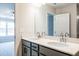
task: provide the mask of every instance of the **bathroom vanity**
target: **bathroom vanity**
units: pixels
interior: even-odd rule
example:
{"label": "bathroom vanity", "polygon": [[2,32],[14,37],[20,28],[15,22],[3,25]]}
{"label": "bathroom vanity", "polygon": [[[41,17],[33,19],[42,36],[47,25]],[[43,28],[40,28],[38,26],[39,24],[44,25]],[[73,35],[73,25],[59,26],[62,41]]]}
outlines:
{"label": "bathroom vanity", "polygon": [[[76,43],[71,44],[73,43],[68,43],[67,45],[67,42],[64,46],[64,43],[60,42],[59,44],[56,40],[46,39],[43,38],[37,39],[32,38],[34,39],[31,38],[27,38],[23,37],[22,40],[22,55],[25,56],[69,56],[78,55],[79,48],[79,44],[74,44]],[[72,45],[74,46],[67,46],[68,44]],[[54,39],[54,38],[53,37],[53,39]],[[61,45],[61,43],[62,43],[62,44]]]}
{"label": "bathroom vanity", "polygon": [[[21,38],[22,40],[22,55],[25,56],[70,56],[79,55],[78,51],[79,53],[79,40],[77,40],[77,28],[76,28],[77,26],[76,21],[77,23],[76,18],[76,4],[70,4],[67,6],[61,7],[63,8],[52,8],[54,7],[49,4],[44,5],[39,8],[38,6],[38,8],[34,6],[31,5],[33,4],[26,4],[22,5],[26,7],[23,8],[22,6],[23,9],[21,10],[25,12],[21,14],[23,15],[23,17],[19,19],[22,19],[22,22],[20,23],[21,27],[20,31],[21,33],[21,35],[26,35]],[[42,33],[44,34],[40,36],[44,37],[47,36],[52,36],[52,39],[48,38],[41,38],[39,39],[32,37],[29,35],[37,35],[38,31],[41,35]],[[70,41],[68,41],[65,43],[58,41],[60,40],[59,36],[68,37],[72,37],[67,39],[68,40]],[[64,35],[68,33],[70,35]],[[53,37],[53,36],[57,36],[58,37]],[[74,43],[74,42],[78,42],[78,43]],[[25,37],[28,36],[29,36],[31,37]],[[63,33],[62,34],[62,35],[59,34]],[[34,11],[31,10],[33,9]],[[35,14],[34,12],[35,10]],[[71,40],[69,40],[70,38]],[[17,41],[18,43],[18,40]]]}

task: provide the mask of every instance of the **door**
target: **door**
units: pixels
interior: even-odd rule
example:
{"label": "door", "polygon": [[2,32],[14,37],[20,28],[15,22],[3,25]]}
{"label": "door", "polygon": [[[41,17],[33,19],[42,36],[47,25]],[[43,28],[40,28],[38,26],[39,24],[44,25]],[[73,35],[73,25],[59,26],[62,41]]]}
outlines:
{"label": "door", "polygon": [[53,19],[54,16],[52,14],[48,13],[48,36],[53,36],[53,32],[54,26],[54,17]]}
{"label": "door", "polygon": [[69,13],[65,13],[67,14],[63,14],[55,15],[54,18],[54,35],[56,36],[60,35],[61,31],[63,33],[69,33],[70,35],[69,30],[70,30],[69,27]]}

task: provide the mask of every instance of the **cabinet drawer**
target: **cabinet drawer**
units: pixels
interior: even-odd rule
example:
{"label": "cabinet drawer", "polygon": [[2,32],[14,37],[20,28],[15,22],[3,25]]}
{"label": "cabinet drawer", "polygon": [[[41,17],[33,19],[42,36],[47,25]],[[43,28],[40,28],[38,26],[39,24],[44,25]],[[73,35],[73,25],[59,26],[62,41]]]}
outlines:
{"label": "cabinet drawer", "polygon": [[38,50],[38,44],[32,43],[32,49],[36,50],[37,52]]}
{"label": "cabinet drawer", "polygon": [[30,42],[25,40],[22,40],[22,44],[26,46],[30,47]]}
{"label": "cabinet drawer", "polygon": [[40,47],[40,53],[41,53],[48,56],[68,56],[68,55],[58,52],[48,48],[41,46]]}

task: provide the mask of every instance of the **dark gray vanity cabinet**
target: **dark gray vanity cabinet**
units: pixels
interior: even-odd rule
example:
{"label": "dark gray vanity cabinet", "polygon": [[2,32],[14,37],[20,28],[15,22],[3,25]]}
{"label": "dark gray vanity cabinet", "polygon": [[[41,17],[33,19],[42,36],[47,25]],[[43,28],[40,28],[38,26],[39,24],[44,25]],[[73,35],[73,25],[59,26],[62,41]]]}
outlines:
{"label": "dark gray vanity cabinet", "polygon": [[22,55],[25,56],[72,56],[70,54],[66,54],[66,53],[55,50],[41,45],[31,42],[30,42],[26,40],[23,40],[22,38]]}
{"label": "dark gray vanity cabinet", "polygon": [[39,54],[38,49],[38,45],[34,43],[24,40],[22,40],[22,55],[25,56],[38,56]]}
{"label": "dark gray vanity cabinet", "polygon": [[56,51],[54,50],[43,46],[40,46],[39,52],[47,56],[67,56],[69,55],[58,51]]}
{"label": "dark gray vanity cabinet", "polygon": [[30,56],[30,48],[29,48],[25,46],[23,46],[22,49],[22,55],[25,56]]}
{"label": "dark gray vanity cabinet", "polygon": [[38,50],[38,44],[32,43],[31,42],[31,46],[32,50],[31,48],[32,52],[32,56],[38,56],[39,50],[38,52],[39,48]]}
{"label": "dark gray vanity cabinet", "polygon": [[30,48],[31,50],[30,46],[30,42],[23,40],[22,41],[22,55],[25,56],[30,56],[31,55],[30,51],[31,52]]}

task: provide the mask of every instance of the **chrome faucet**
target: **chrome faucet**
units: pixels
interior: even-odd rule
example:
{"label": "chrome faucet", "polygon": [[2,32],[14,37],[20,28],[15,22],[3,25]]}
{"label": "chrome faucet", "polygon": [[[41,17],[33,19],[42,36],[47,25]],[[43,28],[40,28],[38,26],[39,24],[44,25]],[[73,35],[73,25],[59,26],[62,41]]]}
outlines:
{"label": "chrome faucet", "polygon": [[41,38],[40,32],[37,32],[37,38]]}
{"label": "chrome faucet", "polygon": [[69,33],[66,32],[65,34],[65,39],[64,40],[66,44],[67,38],[66,37],[69,37]]}
{"label": "chrome faucet", "polygon": [[60,41],[61,42],[65,42],[66,43],[67,41],[66,37],[70,36],[69,35],[66,31],[65,35],[64,33],[60,33],[60,38],[61,36]]}
{"label": "chrome faucet", "polygon": [[66,32],[65,35],[65,37],[69,36],[69,33]]}
{"label": "chrome faucet", "polygon": [[64,34],[62,33],[60,33],[60,38],[61,36],[60,41],[60,42],[64,42]]}
{"label": "chrome faucet", "polygon": [[39,33],[41,32],[37,32],[36,34],[37,38],[41,38],[45,36],[46,35],[45,32]]}
{"label": "chrome faucet", "polygon": [[47,34],[44,32],[42,32],[41,35],[43,37]]}

